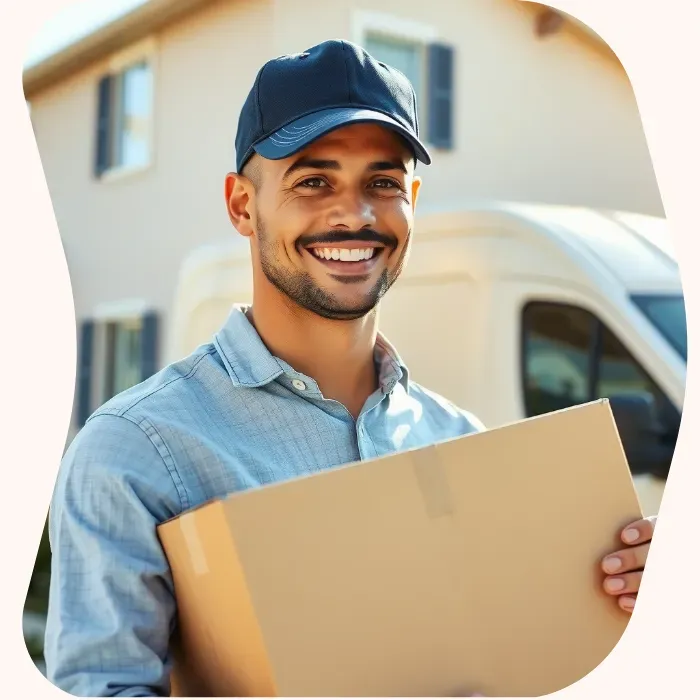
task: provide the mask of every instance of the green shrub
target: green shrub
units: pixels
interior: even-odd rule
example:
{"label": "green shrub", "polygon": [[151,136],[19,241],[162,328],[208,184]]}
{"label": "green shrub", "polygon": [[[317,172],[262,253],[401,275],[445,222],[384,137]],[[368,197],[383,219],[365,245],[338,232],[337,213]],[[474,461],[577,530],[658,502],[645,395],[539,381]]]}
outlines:
{"label": "green shrub", "polygon": [[37,613],[46,614],[48,606],[48,596],[50,577],[51,559],[51,555],[48,536],[48,523],[46,522],[40,542],[33,572],[29,586],[25,605],[25,609],[30,610]]}

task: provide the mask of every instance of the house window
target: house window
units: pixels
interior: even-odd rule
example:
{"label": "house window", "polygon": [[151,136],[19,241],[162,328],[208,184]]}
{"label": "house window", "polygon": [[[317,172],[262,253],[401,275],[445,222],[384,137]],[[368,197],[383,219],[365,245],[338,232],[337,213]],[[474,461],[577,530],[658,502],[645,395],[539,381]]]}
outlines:
{"label": "house window", "polygon": [[77,406],[77,422],[81,427],[90,415],[102,404],[118,394],[144,381],[158,370],[159,315],[151,310],[137,314],[87,319],[82,322],[80,331]]}
{"label": "house window", "polygon": [[401,71],[411,82],[415,90],[422,138],[432,147],[447,150],[454,148],[454,48],[438,42],[435,30],[421,23],[381,13],[363,11],[355,14],[353,35],[357,43],[362,45],[375,59]]}
{"label": "house window", "polygon": [[378,61],[382,62],[400,71],[410,80],[416,93],[419,115],[422,123],[424,118],[425,104],[424,83],[425,79],[424,74],[426,61],[424,44],[416,41],[411,41],[369,33],[366,39],[364,49]]}
{"label": "house window", "polygon": [[103,399],[107,400],[119,393],[141,382],[142,370],[141,345],[142,341],[142,319],[131,319],[105,323],[105,359],[104,394]]}
{"label": "house window", "polygon": [[147,166],[151,159],[151,125],[153,101],[152,69],[149,60],[141,60],[125,66],[119,70],[103,76],[98,85],[98,110],[96,134],[95,174],[100,177],[108,171],[137,169]]}

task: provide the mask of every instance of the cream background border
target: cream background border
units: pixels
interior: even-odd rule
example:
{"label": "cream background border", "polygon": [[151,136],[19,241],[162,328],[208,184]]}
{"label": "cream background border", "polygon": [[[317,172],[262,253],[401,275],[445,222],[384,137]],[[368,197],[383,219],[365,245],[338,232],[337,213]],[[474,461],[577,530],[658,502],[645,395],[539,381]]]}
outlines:
{"label": "cream background border", "polygon": [[[67,0],[4,0],[0,5],[0,90],[4,100],[0,136],[0,191],[3,246],[0,261],[2,404],[2,467],[5,479],[4,501],[0,510],[0,540],[4,562],[0,608],[0,638],[4,693],[9,697],[68,697],[48,684],[31,663],[22,639],[21,620],[22,609],[68,426],[73,396],[76,352],[75,321],[67,267],[21,87],[21,69],[29,41],[47,19],[71,2]],[[698,125],[700,121],[695,66],[700,65],[700,51],[696,39],[700,8],[687,0],[666,0],[663,4],[624,0],[561,0],[549,3],[588,24],[612,46],[624,65],[635,90],[662,196],[680,259],[686,297],[691,347],[700,323],[698,312],[699,279],[692,272],[693,261],[699,261],[696,205],[699,155]],[[566,700],[585,698],[665,698],[698,696],[697,651],[699,647],[700,614],[696,599],[700,571],[695,519],[700,479],[697,457],[700,431],[687,427],[700,424],[698,379],[690,371],[681,432],[637,609],[623,640],[607,660],[587,678],[555,695]]]}

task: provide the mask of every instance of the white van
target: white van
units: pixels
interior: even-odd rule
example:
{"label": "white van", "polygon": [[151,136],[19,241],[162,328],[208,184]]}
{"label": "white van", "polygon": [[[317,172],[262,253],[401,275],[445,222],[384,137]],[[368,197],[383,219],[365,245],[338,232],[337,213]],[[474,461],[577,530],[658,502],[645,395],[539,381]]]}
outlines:
{"label": "white van", "polygon": [[[383,300],[379,326],[403,356],[415,380],[476,414],[488,428],[601,397],[610,397],[645,512],[657,512],[678,433],[685,389],[687,346],[685,311],[678,267],[665,220],[641,215],[565,207],[499,203],[425,215],[417,219],[412,254],[402,277]],[[209,339],[224,321],[233,302],[250,302],[252,285],[248,243],[235,235],[227,243],[207,245],[193,252],[183,266],[177,294],[171,359],[182,356]]]}

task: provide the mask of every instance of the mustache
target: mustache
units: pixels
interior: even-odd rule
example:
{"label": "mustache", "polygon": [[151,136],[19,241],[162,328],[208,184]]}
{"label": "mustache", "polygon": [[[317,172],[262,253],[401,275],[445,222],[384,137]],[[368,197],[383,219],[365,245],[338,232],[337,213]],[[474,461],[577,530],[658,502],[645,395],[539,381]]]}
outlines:
{"label": "mustache", "polygon": [[387,247],[394,248],[398,245],[398,241],[396,237],[380,233],[372,229],[364,229],[359,231],[344,231],[336,230],[321,234],[311,234],[300,236],[297,240],[297,247],[305,247],[313,245],[341,243],[351,241],[359,241],[378,244]]}

